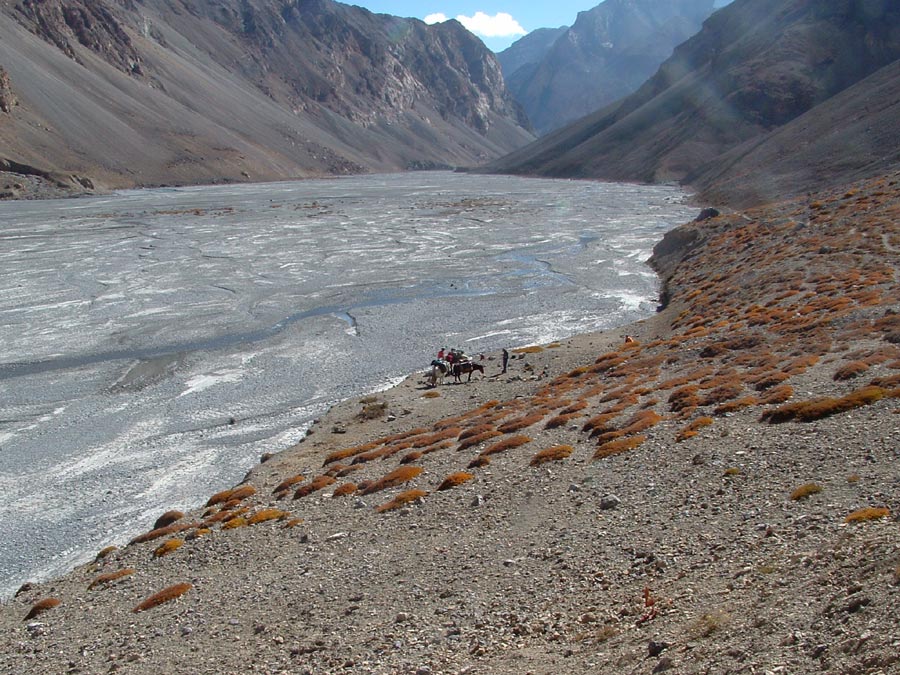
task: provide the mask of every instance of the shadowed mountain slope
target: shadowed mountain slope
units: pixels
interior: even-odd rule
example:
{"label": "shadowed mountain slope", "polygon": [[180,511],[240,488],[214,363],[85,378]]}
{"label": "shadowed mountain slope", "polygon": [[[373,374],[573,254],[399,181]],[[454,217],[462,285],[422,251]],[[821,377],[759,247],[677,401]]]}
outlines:
{"label": "shadowed mountain slope", "polygon": [[329,0],[226,0],[214,3],[203,0],[88,1],[84,0],[7,0],[0,4],[0,99],[16,102],[0,115],[0,157],[23,169],[85,175],[110,186],[276,179],[301,176],[473,164],[498,156],[532,139],[526,117],[504,88],[499,63],[484,45],[454,20],[431,27],[420,21],[380,15]]}
{"label": "shadowed mountain slope", "polygon": [[713,10],[713,0],[606,0],[592,9],[579,13],[574,25],[556,36],[549,45],[545,42],[555,34],[543,32],[525,37],[500,55],[509,89],[524,107],[535,127],[545,133],[585,115],[634,91],[671,55],[674,47],[696,33]]}
{"label": "shadowed mountain slope", "polygon": [[[835,182],[869,174],[865,166],[878,167],[893,148],[867,141],[863,133],[878,122],[858,121],[846,125],[851,109],[864,118],[882,109],[881,118],[896,127],[896,118],[881,98],[895,89],[891,78],[864,80],[900,57],[900,6],[888,0],[840,0],[824,4],[797,0],[737,0],[708,19],[700,33],[676,49],[675,53],[639,91],[491,165],[494,171],[554,176],[646,181],[696,180],[699,187],[722,199],[739,198],[734,191],[741,181],[767,181],[775,169],[768,161],[812,164],[819,161],[819,150],[824,151],[823,127],[810,126],[819,106],[859,82],[845,97],[823,110],[821,119],[842,127],[840,133],[829,127],[834,153],[840,145],[854,147],[849,166],[842,165],[840,153],[822,172],[794,173],[796,180],[790,191],[810,190],[830,172]],[[780,127],[785,127],[768,148],[769,158],[763,161],[763,147],[741,159]],[[764,196],[766,190],[757,191],[744,185],[738,190],[744,203]],[[801,127],[817,145],[797,149]],[[803,127],[787,124],[812,110]],[[715,189],[719,175],[733,187]]]}

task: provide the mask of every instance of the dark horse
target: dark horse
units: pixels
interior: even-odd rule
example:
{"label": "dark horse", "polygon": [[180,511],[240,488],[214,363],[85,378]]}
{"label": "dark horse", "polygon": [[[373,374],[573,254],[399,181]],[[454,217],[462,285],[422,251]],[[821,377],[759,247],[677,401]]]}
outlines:
{"label": "dark horse", "polygon": [[469,361],[462,362],[453,364],[452,373],[456,382],[461,382],[461,374],[468,374],[467,381],[468,383],[471,379],[473,371],[479,371],[484,378],[484,366],[480,364]]}

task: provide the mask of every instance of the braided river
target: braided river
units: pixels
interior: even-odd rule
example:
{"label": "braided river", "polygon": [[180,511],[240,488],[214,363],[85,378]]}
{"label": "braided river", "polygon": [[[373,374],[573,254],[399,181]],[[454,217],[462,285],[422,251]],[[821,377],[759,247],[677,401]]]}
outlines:
{"label": "braided river", "polygon": [[312,421],[337,401],[384,389],[428,365],[440,347],[458,347],[474,355],[620,326],[654,313],[659,282],[645,262],[665,232],[697,214],[678,188],[427,172],[260,184],[124,191],[103,197],[0,203],[0,578],[0,598],[9,597],[23,582],[47,579],[90,559],[98,550],[147,530],[164,510],[194,508],[212,493],[237,483],[263,453],[281,451],[302,439]]}

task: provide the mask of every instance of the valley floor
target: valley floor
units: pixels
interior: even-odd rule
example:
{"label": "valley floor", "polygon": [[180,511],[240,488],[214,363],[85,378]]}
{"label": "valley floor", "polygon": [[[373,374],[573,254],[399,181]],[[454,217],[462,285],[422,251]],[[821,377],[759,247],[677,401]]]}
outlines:
{"label": "valley floor", "polygon": [[235,493],[217,496],[207,509],[189,514],[54,581],[26,588],[0,607],[0,668],[19,673],[566,673],[892,673],[900,670],[900,499],[900,174],[828,193],[686,225],[667,235],[654,256],[671,302],[662,313],[634,325],[513,353],[508,372],[501,375],[499,354],[490,354],[484,379],[428,387],[424,372],[377,396],[342,403],[318,421],[305,441],[260,463]]}

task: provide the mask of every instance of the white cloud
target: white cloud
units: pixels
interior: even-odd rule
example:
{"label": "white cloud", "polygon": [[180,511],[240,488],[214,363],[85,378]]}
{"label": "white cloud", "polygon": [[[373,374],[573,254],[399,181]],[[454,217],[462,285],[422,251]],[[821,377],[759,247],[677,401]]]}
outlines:
{"label": "white cloud", "polygon": [[[479,11],[472,16],[459,15],[455,18],[467,29],[477,35],[490,38],[497,37],[507,37],[525,35],[527,31],[508,13],[500,12],[493,16],[488,15],[483,12]],[[424,22],[428,24],[440,23],[448,20],[447,16],[442,13],[434,13],[425,17]]]}

